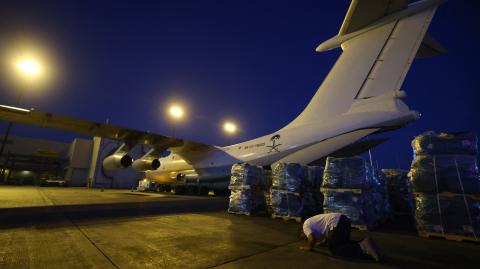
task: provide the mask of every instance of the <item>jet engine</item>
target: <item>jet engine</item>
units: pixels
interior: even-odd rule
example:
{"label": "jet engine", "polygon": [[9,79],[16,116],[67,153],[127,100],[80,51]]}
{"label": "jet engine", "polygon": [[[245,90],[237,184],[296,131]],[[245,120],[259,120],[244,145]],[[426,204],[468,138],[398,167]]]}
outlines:
{"label": "jet engine", "polygon": [[133,161],[132,157],[127,154],[129,153],[123,152],[117,152],[107,157],[103,160],[103,168],[108,171],[114,171],[119,169],[128,167],[132,165]]}
{"label": "jet engine", "polygon": [[145,158],[143,157],[139,159],[138,159],[133,162],[132,167],[138,172],[144,172],[150,170],[155,170],[159,168],[161,164],[158,158],[151,158],[153,157],[147,158],[149,157]]}

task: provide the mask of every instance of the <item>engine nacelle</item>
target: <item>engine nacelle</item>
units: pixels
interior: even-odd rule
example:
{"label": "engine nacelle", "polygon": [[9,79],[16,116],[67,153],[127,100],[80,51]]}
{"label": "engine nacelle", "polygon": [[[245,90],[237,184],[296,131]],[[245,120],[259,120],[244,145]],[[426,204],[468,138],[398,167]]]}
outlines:
{"label": "engine nacelle", "polygon": [[133,159],[127,153],[123,152],[118,152],[106,157],[103,161],[103,168],[108,171],[114,171],[123,168],[129,167],[133,163]]}
{"label": "engine nacelle", "polygon": [[151,170],[155,170],[159,168],[161,164],[158,158],[142,158],[142,159],[138,159],[133,162],[132,167],[138,172],[143,172]]}

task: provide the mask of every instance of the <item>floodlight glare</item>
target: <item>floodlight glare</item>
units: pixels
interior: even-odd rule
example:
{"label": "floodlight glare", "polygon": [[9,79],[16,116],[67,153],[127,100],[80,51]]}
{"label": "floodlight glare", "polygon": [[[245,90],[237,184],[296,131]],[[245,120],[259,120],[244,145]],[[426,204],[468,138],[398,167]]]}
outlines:
{"label": "floodlight glare", "polygon": [[181,119],[184,115],[184,110],[180,105],[174,104],[176,105],[171,105],[169,109],[169,113],[172,118],[177,119]]}
{"label": "floodlight glare", "polygon": [[233,134],[236,133],[237,129],[237,127],[235,123],[228,121],[226,123],[225,121],[223,128],[225,132],[229,134]]}
{"label": "floodlight glare", "polygon": [[29,58],[25,59],[20,59],[16,64],[17,70],[22,74],[29,77],[35,77],[41,74],[42,69],[41,66],[37,60],[32,58]]}

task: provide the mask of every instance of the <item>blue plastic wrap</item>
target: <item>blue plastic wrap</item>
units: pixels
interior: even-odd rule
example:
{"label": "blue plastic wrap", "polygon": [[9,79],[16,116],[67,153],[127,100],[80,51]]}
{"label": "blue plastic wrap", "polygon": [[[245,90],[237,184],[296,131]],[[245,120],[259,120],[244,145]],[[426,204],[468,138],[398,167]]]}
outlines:
{"label": "blue plastic wrap", "polygon": [[430,131],[415,137],[412,143],[413,150],[416,155],[436,155],[449,154],[462,155],[464,154],[475,155],[478,153],[477,142],[477,137],[475,133],[465,132],[447,133],[443,133],[437,134],[434,132]]}
{"label": "blue plastic wrap", "polygon": [[345,188],[349,189],[358,188],[363,188],[368,187],[369,183],[368,181],[371,177],[369,167],[363,158],[359,157],[343,158],[338,158],[328,157],[326,161],[326,166],[324,171],[323,178],[322,187],[329,188]]}
{"label": "blue plastic wrap", "polygon": [[298,217],[307,218],[314,215],[321,213],[322,209],[318,203],[314,194],[310,192],[303,193],[302,195],[286,191],[272,189],[270,192],[270,199],[272,214],[278,216]]}
{"label": "blue plastic wrap", "polygon": [[388,194],[386,182],[385,175],[381,170],[375,169],[373,171],[373,179],[372,194],[373,200],[375,204],[375,212],[379,220],[387,216],[391,211]]}
{"label": "blue plastic wrap", "polygon": [[305,188],[309,188],[308,179],[308,169],[304,166],[294,163],[275,163],[272,167],[272,187],[273,189],[299,193],[304,192]]}
{"label": "blue plastic wrap", "polygon": [[231,171],[231,179],[229,187],[231,191],[229,202],[229,207],[228,212],[233,213],[251,214],[265,209],[264,180],[264,172],[262,168],[244,163],[240,164],[233,164]]}
{"label": "blue plastic wrap", "polygon": [[403,170],[395,169],[381,169],[385,176],[388,190],[389,203],[393,213],[410,214],[413,208],[413,197],[408,182],[407,172]]}
{"label": "blue plastic wrap", "polygon": [[231,190],[231,192],[229,202],[229,207],[228,211],[233,213],[237,213],[250,214],[252,211],[253,207],[252,190],[250,189],[246,189],[244,190]]}
{"label": "blue plastic wrap", "polygon": [[267,169],[263,170],[263,180],[265,189],[270,189],[272,186],[272,170],[268,170]]}
{"label": "blue plastic wrap", "polygon": [[308,166],[308,178],[309,184],[314,192],[318,192],[319,191],[323,181],[323,175],[324,167],[318,166]]}
{"label": "blue plastic wrap", "polygon": [[262,186],[264,182],[263,181],[263,169],[259,167],[251,165],[246,163],[233,164],[231,170],[230,185],[228,185],[232,188],[237,187],[241,187],[246,185],[251,186]]}
{"label": "blue plastic wrap", "polygon": [[302,199],[299,195],[284,191],[280,190],[272,189],[270,193],[271,205],[272,211],[274,215],[283,216],[298,217],[302,217],[303,210]]}
{"label": "blue plastic wrap", "polygon": [[338,191],[335,189],[322,189],[324,196],[324,213],[342,213],[351,219],[352,224],[361,225],[366,225],[370,227],[373,227],[378,219],[371,194],[367,193],[356,193],[348,191]]}
{"label": "blue plastic wrap", "polygon": [[386,183],[389,191],[395,191],[401,193],[410,193],[411,191],[409,188],[408,178],[407,175],[407,171],[399,169],[383,169],[381,170],[385,176]]}
{"label": "blue plastic wrap", "polygon": [[460,195],[454,196],[448,196],[433,194],[415,193],[415,206],[414,215],[418,231],[454,234],[458,234],[470,236],[480,236],[480,200]]}
{"label": "blue plastic wrap", "polygon": [[466,155],[423,155],[416,157],[412,164],[409,176],[412,188],[414,192],[428,192],[432,193],[439,192],[468,193],[480,193],[480,180],[477,164],[477,160],[476,156]]}

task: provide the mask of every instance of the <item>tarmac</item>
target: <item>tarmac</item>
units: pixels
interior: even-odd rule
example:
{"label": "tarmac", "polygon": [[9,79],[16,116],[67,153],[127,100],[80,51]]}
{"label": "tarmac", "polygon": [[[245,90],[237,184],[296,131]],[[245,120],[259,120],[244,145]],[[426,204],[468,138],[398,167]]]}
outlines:
{"label": "tarmac", "polygon": [[0,186],[0,268],[177,268],[423,268],[478,268],[480,261],[480,244],[416,237],[415,231],[396,228],[382,229],[370,232],[353,230],[352,235],[356,240],[371,234],[383,251],[384,259],[380,262],[344,259],[332,256],[325,247],[318,247],[312,252],[299,251],[299,247],[304,243],[296,239],[296,231],[301,225],[292,221],[274,220],[265,216],[251,216],[233,215],[226,213],[228,197],[196,196],[185,196],[169,194],[132,192],[127,190],[105,190],[81,188],[28,187]]}

